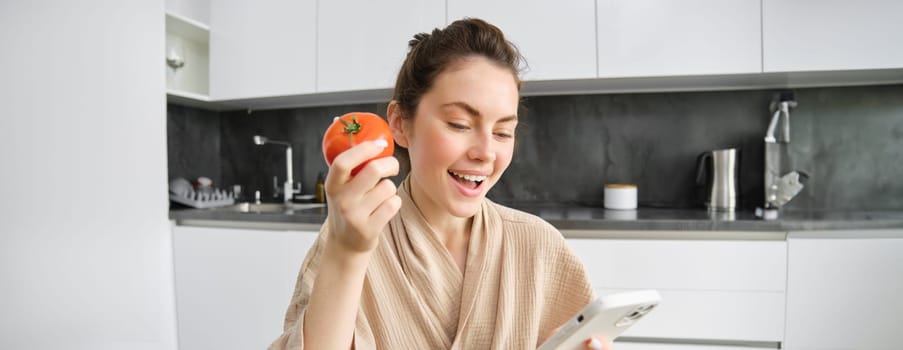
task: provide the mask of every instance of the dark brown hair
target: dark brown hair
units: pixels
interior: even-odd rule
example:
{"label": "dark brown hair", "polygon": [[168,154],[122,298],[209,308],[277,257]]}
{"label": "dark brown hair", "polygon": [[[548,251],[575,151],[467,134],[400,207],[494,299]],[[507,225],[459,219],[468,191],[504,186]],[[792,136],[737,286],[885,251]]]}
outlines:
{"label": "dark brown hair", "polygon": [[[410,121],[414,116],[422,96],[431,89],[437,76],[467,57],[482,57],[510,70],[519,90],[521,86],[520,70],[524,60],[515,45],[508,41],[499,28],[483,20],[475,18],[465,18],[454,22],[443,29],[436,28],[430,33],[418,33],[409,42],[409,51],[397,77],[393,96],[403,120]],[[398,146],[395,152],[402,164],[403,171],[409,171],[409,163],[406,150]]]}
{"label": "dark brown hair", "polygon": [[521,85],[519,74],[523,59],[516,47],[506,39],[499,28],[483,20],[474,18],[465,18],[452,23],[444,29],[434,29],[431,34],[423,33],[416,34],[409,42],[409,51],[398,74],[392,99],[397,101],[403,119],[413,118],[421,98],[432,86],[437,76],[464,58],[477,56],[486,58],[502,67],[510,69],[519,89]]}

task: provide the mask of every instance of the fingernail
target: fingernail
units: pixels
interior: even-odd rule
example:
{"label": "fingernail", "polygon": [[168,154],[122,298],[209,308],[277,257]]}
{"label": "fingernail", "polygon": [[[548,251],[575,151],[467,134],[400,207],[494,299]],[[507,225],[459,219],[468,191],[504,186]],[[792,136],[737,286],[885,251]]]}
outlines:
{"label": "fingernail", "polygon": [[587,345],[589,349],[598,350],[602,350],[603,346],[602,342],[595,338],[592,338]]}
{"label": "fingernail", "polygon": [[380,138],[381,139],[374,140],[373,143],[377,146],[381,148],[384,148],[388,146],[388,143],[386,139]]}

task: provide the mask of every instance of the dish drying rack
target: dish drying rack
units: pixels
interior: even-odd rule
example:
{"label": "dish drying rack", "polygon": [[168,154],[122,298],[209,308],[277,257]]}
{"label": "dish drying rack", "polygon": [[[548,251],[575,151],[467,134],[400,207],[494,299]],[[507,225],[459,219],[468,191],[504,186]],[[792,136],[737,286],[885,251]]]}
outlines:
{"label": "dish drying rack", "polygon": [[195,208],[201,209],[228,206],[234,204],[236,196],[234,192],[227,191],[220,189],[212,189],[205,191],[197,191],[193,189],[184,189],[177,192],[170,192],[170,200],[182,204]]}

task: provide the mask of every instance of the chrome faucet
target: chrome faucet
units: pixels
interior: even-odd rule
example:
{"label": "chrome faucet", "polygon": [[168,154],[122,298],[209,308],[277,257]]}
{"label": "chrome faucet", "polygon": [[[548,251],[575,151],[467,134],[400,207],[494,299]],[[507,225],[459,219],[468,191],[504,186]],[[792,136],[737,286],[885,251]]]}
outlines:
{"label": "chrome faucet", "polygon": [[271,140],[266,137],[258,135],[254,135],[253,140],[256,145],[272,144],[281,145],[286,147],[286,177],[281,189],[276,185],[278,182],[277,177],[274,177],[274,192],[277,197],[281,193],[283,197],[283,201],[287,203],[292,201],[293,195],[301,193],[301,187],[299,181],[297,188],[294,188],[292,158],[292,147],[289,142],[281,141]]}
{"label": "chrome faucet", "polygon": [[769,216],[776,217],[776,211],[796,196],[803,189],[803,184],[808,177],[807,173],[800,171],[790,171],[789,151],[790,135],[790,109],[798,106],[791,92],[780,93],[779,99],[771,106],[775,110],[764,139],[765,143],[765,167],[764,171],[765,201],[764,209],[773,211]]}

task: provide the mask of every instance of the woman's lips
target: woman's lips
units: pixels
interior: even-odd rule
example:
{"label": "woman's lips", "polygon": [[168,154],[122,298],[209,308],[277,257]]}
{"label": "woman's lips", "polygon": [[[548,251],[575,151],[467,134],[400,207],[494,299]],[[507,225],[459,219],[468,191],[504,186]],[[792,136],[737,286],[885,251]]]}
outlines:
{"label": "woman's lips", "polygon": [[477,197],[481,194],[482,190],[481,191],[482,184],[487,181],[483,181],[479,183],[474,187],[468,185],[474,183],[473,181],[468,181],[464,180],[464,182],[458,180],[463,180],[449,173],[448,175],[451,181],[450,181],[460,194],[466,197]]}

